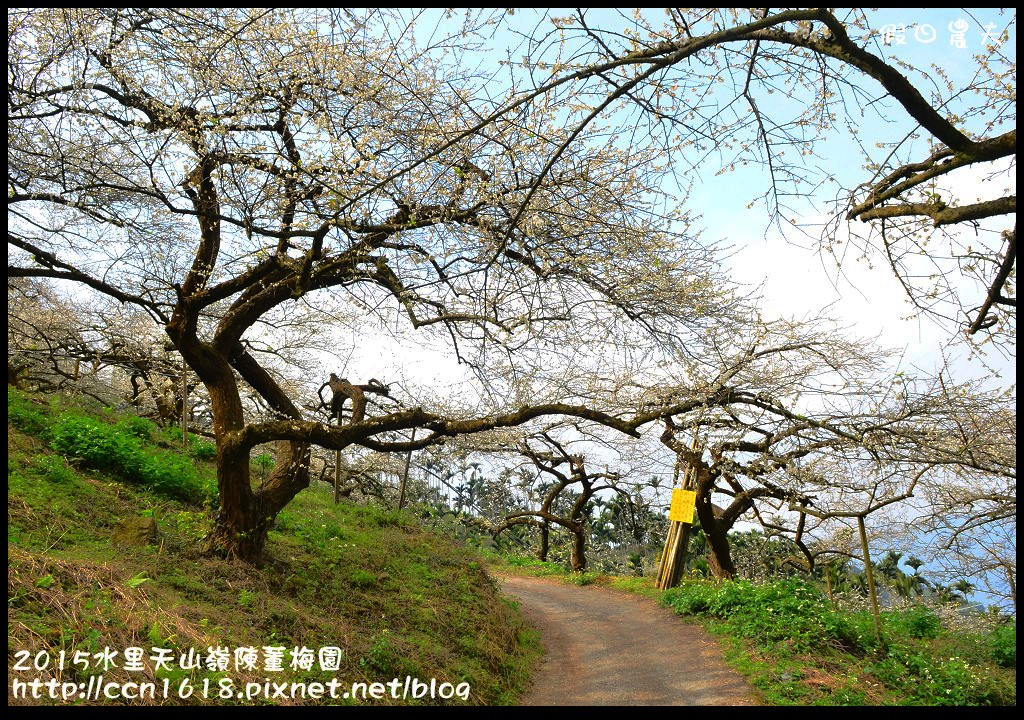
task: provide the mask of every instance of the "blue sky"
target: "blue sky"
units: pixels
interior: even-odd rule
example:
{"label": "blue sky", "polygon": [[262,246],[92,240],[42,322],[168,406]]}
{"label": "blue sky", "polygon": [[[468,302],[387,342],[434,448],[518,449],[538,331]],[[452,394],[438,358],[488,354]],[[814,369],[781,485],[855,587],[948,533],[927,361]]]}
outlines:
{"label": "blue sky", "polygon": [[[858,336],[878,337],[880,344],[904,350],[904,363],[931,372],[951,361],[959,377],[981,377],[993,369],[1003,374],[1001,385],[1016,381],[1013,360],[991,353],[983,359],[947,344],[953,329],[916,315],[896,277],[874,257],[857,260],[857,253],[847,253],[840,265],[818,251],[819,224],[827,218],[827,201],[835,199],[835,188],[795,205],[787,214],[802,227],[770,226],[763,203],[746,206],[769,187],[770,181],[764,164],[755,164],[718,176],[719,165],[713,157],[687,178],[691,183],[685,203],[703,216],[696,226],[708,242],[719,242],[731,249],[726,261],[735,280],[752,291],[760,287],[763,312],[767,315],[813,319],[826,314]],[[891,32],[891,44],[873,49],[889,58],[909,62],[920,68],[940,67],[957,85],[970,81],[986,30],[997,34],[1006,27],[1011,14],[994,9],[885,9],[869,14],[871,28]],[[552,27],[543,19],[545,14],[568,15],[571,11],[527,10],[509,17],[480,54],[461,58],[487,72],[497,72],[497,61],[508,56],[517,61],[524,53],[521,35]],[[851,187],[871,177],[862,167],[864,160],[850,137],[837,129],[821,145],[822,163],[842,187]],[[869,110],[855,120],[864,138],[897,141],[915,127],[903,109],[892,103],[880,113]],[[588,24],[606,30],[622,29],[631,13],[607,9],[587,11]],[[420,27],[434,29],[437,35],[456,30],[458,18],[444,22],[437,13],[420,16]],[[967,192],[975,189],[978,179],[967,174],[953,180]],[[928,153],[924,139],[916,142],[910,155],[916,159]],[[1002,49],[1015,58],[1015,25]],[[441,358],[413,361],[438,369],[448,363]],[[662,10],[647,10],[645,14],[657,23],[664,17]],[[503,85],[500,74],[488,90],[498,96]],[[881,96],[881,87],[868,80],[863,85]],[[927,96],[928,80],[916,79]],[[682,197],[683,188],[666,188]],[[1015,183],[1011,174],[1004,181]]]}
{"label": "blue sky", "polygon": [[[764,315],[814,319],[825,313],[854,334],[878,338],[880,344],[903,350],[902,367],[915,366],[932,373],[949,361],[958,378],[984,376],[992,369],[1002,373],[999,385],[1015,384],[1015,363],[1010,359],[991,353],[983,361],[960,348],[948,348],[950,329],[917,316],[892,272],[878,263],[847,256],[841,266],[819,253],[813,226],[808,237],[790,227],[769,226],[763,205],[747,206],[770,183],[765,166],[755,164],[735,173],[716,175],[718,168],[710,161],[692,181],[687,203],[703,215],[698,225],[709,242],[719,242],[733,249],[726,261],[735,280],[752,289],[760,288]],[[984,33],[1004,30],[1010,17],[993,9],[886,9],[870,14],[871,27],[891,33],[891,43],[882,50],[884,55],[925,69],[940,68],[958,85],[969,81],[975,69],[974,55],[981,52]],[[848,188],[868,178],[861,156],[849,138],[836,131],[823,149],[839,183]],[[881,116],[868,112],[857,123],[864,136],[895,141],[913,129],[913,122],[901,108],[893,106]],[[403,354],[404,372],[417,379],[444,377],[450,383],[461,374],[447,355],[427,351]],[[822,222],[825,209],[824,197],[802,204],[797,220],[803,226]],[[623,26],[624,18],[615,11],[588,11],[588,22],[611,29]],[[510,26],[529,34],[537,24],[540,12],[526,10],[509,19]],[[495,52],[483,66],[506,54],[500,51],[514,40],[510,32],[502,32],[491,41]],[[950,192],[973,192],[979,179],[968,175],[953,180]],[[1015,59],[1015,25],[1001,50]],[[387,349],[378,349],[377,363],[395,360]],[[927,145],[921,140],[913,149],[919,158],[927,154]],[[917,78],[923,92],[927,97],[928,79]],[[884,548],[876,547],[872,551],[879,556]],[[511,54],[517,60],[523,50]]]}

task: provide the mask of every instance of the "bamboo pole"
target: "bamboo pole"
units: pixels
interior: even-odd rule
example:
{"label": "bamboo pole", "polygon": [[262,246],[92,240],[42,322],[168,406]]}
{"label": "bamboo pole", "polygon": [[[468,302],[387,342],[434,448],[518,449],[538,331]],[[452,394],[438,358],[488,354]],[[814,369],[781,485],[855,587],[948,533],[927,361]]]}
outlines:
{"label": "bamboo pole", "polygon": [[868,582],[869,591],[872,607],[876,637],[881,642],[882,636],[879,610],[867,538],[864,517],[863,515],[857,515],[858,525]]}
{"label": "bamboo pole", "polygon": [[[657,581],[657,589],[666,590],[676,586],[680,580],[687,558],[688,544],[692,523],[673,520],[667,537]],[[683,473],[681,488],[685,490],[693,490],[696,484],[696,470],[688,464]],[[675,478],[674,486],[679,484],[679,462],[675,468]],[[695,451],[698,447],[698,441],[695,435],[692,446]]]}
{"label": "bamboo pole", "polygon": [[188,368],[183,363],[182,374],[182,385],[181,389],[182,401],[182,413],[181,422],[183,438],[183,448],[187,453],[188,443],[188,417],[189,413],[188,400],[187,377]]}
{"label": "bamboo pole", "polygon": [[[674,557],[673,550],[678,529],[676,522],[670,520],[670,524],[663,549],[656,584],[657,589],[664,589],[670,558]],[[673,489],[679,482],[679,475],[680,463],[678,459],[674,466]]]}
{"label": "bamboo pole", "polygon": [[[406,487],[410,468],[412,453],[413,451],[410,449],[407,454],[406,461],[400,487],[400,494],[398,504],[398,510],[403,510],[406,492]],[[416,428],[413,428],[411,434],[411,442],[415,441],[416,432]]]}
{"label": "bamboo pole", "polygon": [[[678,583],[687,559],[689,537],[692,530],[692,517],[690,517],[691,522],[682,523],[683,527],[680,542],[680,546],[677,551],[678,563],[678,568],[675,574],[675,577],[671,579],[670,587],[674,587]],[[696,485],[696,470],[692,465],[688,466],[684,474],[682,486],[684,490],[693,491]],[[695,450],[697,447],[697,438],[695,434],[693,446]]]}
{"label": "bamboo pole", "polygon": [[[340,463],[341,459],[341,453],[340,449],[335,452],[335,468],[334,491],[334,504],[338,504],[340,500],[340,477],[341,467]],[[336,424],[339,428],[341,424],[341,413],[340,408],[336,415]]]}
{"label": "bamboo pole", "polygon": [[1013,569],[1007,566],[1004,566],[1004,570],[1007,578],[1014,610],[1016,612],[1017,607],[1016,598],[1016,586],[1014,573]]}
{"label": "bamboo pole", "polygon": [[684,569],[687,556],[689,538],[691,531],[691,523],[680,522],[680,532],[678,537],[674,560],[672,564],[672,572],[668,579],[668,588],[674,587],[678,584]]}
{"label": "bamboo pole", "polygon": [[675,547],[678,533],[679,522],[671,522],[664,547],[658,575],[657,584],[658,589],[667,589],[667,578],[670,570],[670,566],[675,556]]}

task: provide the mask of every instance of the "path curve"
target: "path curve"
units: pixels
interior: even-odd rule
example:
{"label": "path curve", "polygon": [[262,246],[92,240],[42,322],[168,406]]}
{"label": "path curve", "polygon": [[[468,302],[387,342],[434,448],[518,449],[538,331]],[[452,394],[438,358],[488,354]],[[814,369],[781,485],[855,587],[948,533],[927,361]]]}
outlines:
{"label": "path curve", "polygon": [[497,575],[505,593],[520,602],[522,613],[540,632],[545,654],[540,666],[534,670],[534,685],[520,703],[526,705],[758,705],[753,691],[742,676],[724,664],[721,649],[705,631],[649,598],[593,585],[580,587],[542,578]]}

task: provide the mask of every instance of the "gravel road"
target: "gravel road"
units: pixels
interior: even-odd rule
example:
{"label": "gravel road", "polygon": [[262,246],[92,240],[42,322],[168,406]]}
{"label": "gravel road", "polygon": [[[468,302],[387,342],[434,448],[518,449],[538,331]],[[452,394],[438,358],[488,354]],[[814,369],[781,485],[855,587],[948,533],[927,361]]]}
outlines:
{"label": "gravel road", "polygon": [[526,705],[758,705],[756,696],[744,678],[724,664],[720,647],[703,629],[648,598],[593,585],[580,587],[542,578],[498,576],[505,593],[520,602],[523,615],[539,630],[546,655],[534,674],[534,685],[521,702]]}

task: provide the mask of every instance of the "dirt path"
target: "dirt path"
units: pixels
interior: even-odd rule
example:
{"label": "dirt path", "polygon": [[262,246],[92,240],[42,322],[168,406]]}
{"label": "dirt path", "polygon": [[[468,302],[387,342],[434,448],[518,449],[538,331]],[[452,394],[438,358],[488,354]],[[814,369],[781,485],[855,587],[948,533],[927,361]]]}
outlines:
{"label": "dirt path", "polygon": [[651,599],[597,586],[578,587],[547,579],[512,576],[498,576],[506,594],[520,601],[523,614],[539,630],[546,655],[534,674],[534,686],[521,701],[525,705],[753,705],[758,703],[745,679],[724,664],[719,646],[697,625],[689,623]]}

